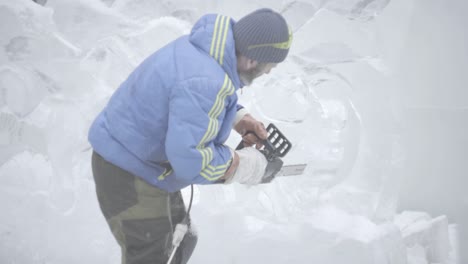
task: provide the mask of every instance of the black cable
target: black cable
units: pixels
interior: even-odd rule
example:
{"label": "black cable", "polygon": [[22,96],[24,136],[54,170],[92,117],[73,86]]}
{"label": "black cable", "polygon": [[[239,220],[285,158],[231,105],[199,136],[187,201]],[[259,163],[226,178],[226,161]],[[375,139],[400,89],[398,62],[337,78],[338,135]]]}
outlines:
{"label": "black cable", "polygon": [[191,184],[191,193],[190,197],[189,206],[187,210],[186,215],[183,221],[184,222],[186,222],[190,227],[190,213],[193,201],[194,189],[193,184]]}
{"label": "black cable", "polygon": [[191,195],[189,205],[189,207],[187,211],[187,214],[191,213],[190,212],[193,200],[194,190],[193,184],[191,184]]}

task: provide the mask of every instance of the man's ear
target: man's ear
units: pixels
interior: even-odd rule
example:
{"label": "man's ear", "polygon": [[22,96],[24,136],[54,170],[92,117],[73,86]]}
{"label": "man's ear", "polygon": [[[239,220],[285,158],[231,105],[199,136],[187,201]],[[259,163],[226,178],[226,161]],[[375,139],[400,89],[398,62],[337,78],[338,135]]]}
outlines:
{"label": "man's ear", "polygon": [[258,62],[258,61],[247,58],[247,69],[250,70],[255,68],[256,66],[257,68]]}
{"label": "man's ear", "polygon": [[243,55],[239,55],[237,60],[238,66],[238,70],[243,71],[248,71],[254,68],[258,65],[258,62],[247,57]]}

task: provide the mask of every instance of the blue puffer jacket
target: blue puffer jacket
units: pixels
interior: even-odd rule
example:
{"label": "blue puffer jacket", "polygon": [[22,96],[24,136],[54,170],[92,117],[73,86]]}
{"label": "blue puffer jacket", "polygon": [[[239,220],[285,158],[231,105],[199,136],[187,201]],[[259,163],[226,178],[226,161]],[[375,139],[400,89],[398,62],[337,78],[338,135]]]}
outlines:
{"label": "blue puffer jacket", "polygon": [[210,184],[222,177],[230,164],[231,154],[228,147],[223,145],[230,133],[237,110],[237,96],[235,92],[242,85],[237,72],[237,63],[232,28],[234,21],[228,17],[220,15],[206,15],[195,24],[190,35],[181,37],[154,53],[138,66],[128,78],[114,93],[107,105],[92,124],[88,137],[93,149],[108,161],[131,173],[140,177],[150,184],[170,192],[176,191],[193,183],[200,184]]}

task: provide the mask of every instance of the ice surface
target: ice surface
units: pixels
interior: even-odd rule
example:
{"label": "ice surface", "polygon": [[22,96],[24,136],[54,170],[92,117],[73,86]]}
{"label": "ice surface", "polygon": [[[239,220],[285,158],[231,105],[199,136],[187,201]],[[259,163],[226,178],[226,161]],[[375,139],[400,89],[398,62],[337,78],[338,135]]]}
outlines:
{"label": "ice surface", "polygon": [[120,33],[135,30],[135,24],[118,13],[114,12],[108,8],[102,3],[98,1],[85,0],[81,1],[63,0],[48,0],[47,7],[54,10],[53,17],[58,30],[66,39],[81,49],[87,49],[91,48],[95,45],[95,41],[106,37],[113,36]]}
{"label": "ice surface", "polygon": [[0,166],[10,158],[16,154],[24,150],[27,150],[43,154],[47,153],[47,145],[44,132],[38,127],[21,120],[16,116],[8,113],[2,112],[0,115],[0,146],[2,150],[0,154]]}
{"label": "ice surface", "polygon": [[395,221],[402,231],[403,238],[406,245],[410,248],[418,247],[419,246],[424,248],[424,251],[428,261],[436,263],[445,263],[448,261],[450,252],[451,252],[450,243],[448,220],[446,216],[440,216],[433,219],[427,214],[415,212],[403,212],[402,214],[398,215]]}
{"label": "ice surface", "polygon": [[[118,263],[120,252],[99,210],[90,169],[90,148],[86,138],[89,125],[116,88],[145,57],[177,37],[188,32],[198,17],[206,13],[220,12],[236,19],[256,8],[268,6],[282,12],[294,30],[294,41],[288,59],[267,76],[259,79],[239,95],[241,103],[265,123],[274,122],[294,144],[285,164],[308,163],[307,171],[301,176],[278,179],[271,184],[249,188],[235,184],[227,186],[196,186],[192,219],[201,239],[190,263],[355,263],[402,264],[457,263],[457,229],[450,226],[447,216],[432,217],[429,213],[409,211],[399,213],[397,209],[402,171],[405,166],[407,142],[403,141],[401,97],[395,100],[395,85],[405,83],[395,79],[401,65],[402,53],[412,40],[408,29],[415,12],[425,6],[424,1],[387,0],[229,1],[73,0],[32,1],[28,0],[0,1],[0,183],[0,208],[8,214],[0,226],[0,263]],[[227,143],[236,146],[240,136],[232,135]]]}
{"label": "ice surface", "polygon": [[12,66],[10,67],[6,67],[0,68],[0,91],[2,91],[3,99],[4,103],[8,108],[11,111],[16,115],[20,117],[24,117],[33,111],[48,93],[48,84],[43,80],[39,74],[32,69],[26,69]]}
{"label": "ice surface", "polygon": [[[225,208],[214,206],[213,197],[206,193],[206,187],[201,187],[199,205],[204,204],[211,206],[194,212],[194,219],[201,231],[212,239],[200,241],[200,251],[195,252],[194,263],[201,263],[205,261],[211,263],[247,263],[253,262],[278,263],[303,263],[303,261],[325,263],[406,263],[406,249],[399,230],[394,224],[385,224],[379,225],[360,215],[349,213],[328,203],[315,202],[318,193],[311,190],[307,193],[289,193],[289,197],[285,197],[281,187],[275,186],[247,190],[238,185],[237,192],[244,198],[239,202],[223,200]],[[210,243],[220,243],[224,246],[217,249],[219,254],[211,253]],[[196,220],[203,215],[209,215],[208,220],[200,222]],[[223,240],[224,235],[231,239]],[[215,197],[220,199],[219,194]]]}
{"label": "ice surface", "polygon": [[325,8],[332,10],[349,18],[353,19],[368,20],[373,18],[379,14],[388,4],[390,0],[337,0],[331,0],[326,2]]}

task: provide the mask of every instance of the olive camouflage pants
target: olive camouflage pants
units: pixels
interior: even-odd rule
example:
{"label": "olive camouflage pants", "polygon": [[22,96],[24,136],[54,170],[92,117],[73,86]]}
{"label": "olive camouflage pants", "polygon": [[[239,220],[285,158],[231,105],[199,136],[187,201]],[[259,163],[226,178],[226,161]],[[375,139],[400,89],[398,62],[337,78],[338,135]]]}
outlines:
{"label": "olive camouflage pants", "polygon": [[[172,234],[176,224],[181,222],[185,215],[185,206],[180,192],[170,193],[150,185],[144,181],[128,172],[106,161],[98,154],[93,151],[92,160],[92,169],[96,187],[96,191],[101,210],[113,234],[121,248],[123,264],[166,264],[172,249]],[[189,231],[182,242],[172,262],[174,264],[183,264],[187,262],[196,244],[196,235]]]}

